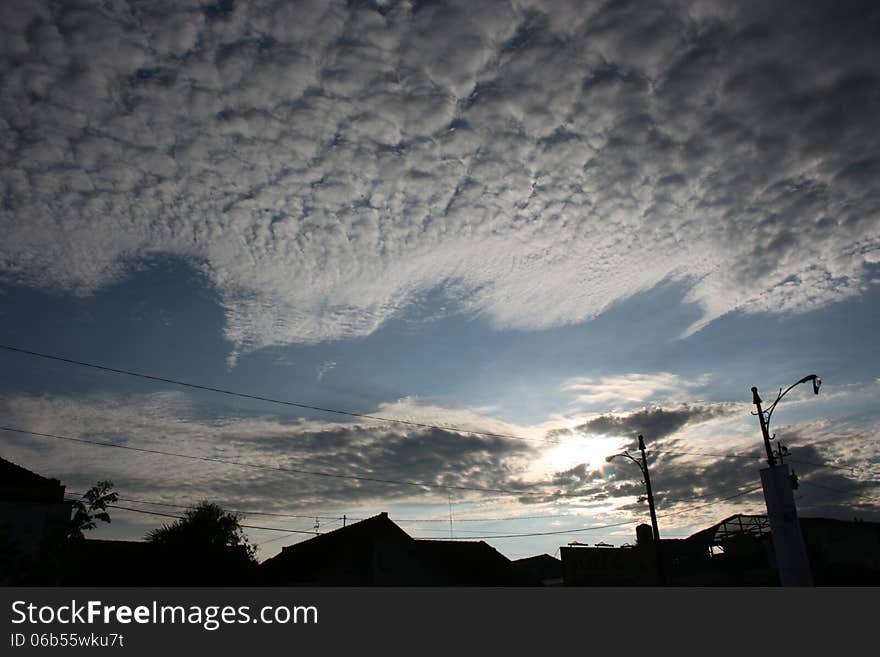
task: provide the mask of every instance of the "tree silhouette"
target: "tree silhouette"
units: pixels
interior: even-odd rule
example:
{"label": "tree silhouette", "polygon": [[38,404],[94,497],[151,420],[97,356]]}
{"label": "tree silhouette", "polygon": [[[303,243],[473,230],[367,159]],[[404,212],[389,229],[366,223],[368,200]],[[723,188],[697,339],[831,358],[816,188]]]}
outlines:
{"label": "tree silhouette", "polygon": [[73,503],[74,514],[70,522],[68,533],[68,538],[75,539],[83,539],[83,532],[96,528],[96,520],[108,523],[112,522],[106,507],[118,500],[118,493],[112,492],[113,484],[109,479],[98,482],[83,495],[82,499]]}
{"label": "tree silhouette", "polygon": [[205,501],[186,511],[183,517],[171,523],[150,531],[146,536],[147,541],[170,547],[191,550],[203,550],[214,552],[230,547],[243,549],[249,560],[255,561],[256,548],[249,543],[241,525],[240,515],[225,510],[217,504]]}

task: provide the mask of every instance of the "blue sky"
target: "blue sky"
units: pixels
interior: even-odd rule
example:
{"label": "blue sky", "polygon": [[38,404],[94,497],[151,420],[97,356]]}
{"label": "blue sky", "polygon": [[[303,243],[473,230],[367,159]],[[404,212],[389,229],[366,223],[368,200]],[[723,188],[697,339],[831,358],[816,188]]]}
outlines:
{"label": "blue sky", "polygon": [[[651,448],[662,533],[680,537],[736,512],[761,512],[761,493],[723,499],[759,485],[762,443],[750,405],[752,384],[771,402],[775,391],[814,371],[825,381],[818,398],[802,385],[781,403],[773,422],[804,484],[797,493],[803,514],[879,519],[877,426],[880,223],[876,75],[878,16],[873,6],[783,8],[773,3],[479,3],[288,3],[54,4],[4,2],[2,27],[0,344],[304,404],[446,427],[439,431],[321,413],[135,379],[7,352],[0,353],[0,418],[18,429],[274,466],[454,486],[426,489],[208,464],[3,432],[2,456],[81,491],[100,478],[111,478],[125,498],[179,504],[211,498],[233,509],[356,519],[388,509],[414,536],[449,536],[463,537],[558,531],[630,521],[634,524],[578,534],[486,539],[509,557],[549,552],[570,541],[628,543],[647,514],[637,470],[603,457],[629,447],[641,432]],[[95,535],[137,538],[163,519],[119,510]],[[314,520],[273,518],[274,526],[311,530]],[[526,495],[490,495],[461,487],[527,490]],[[294,537],[265,543],[260,556],[268,556]],[[278,536],[254,530],[258,544]]]}

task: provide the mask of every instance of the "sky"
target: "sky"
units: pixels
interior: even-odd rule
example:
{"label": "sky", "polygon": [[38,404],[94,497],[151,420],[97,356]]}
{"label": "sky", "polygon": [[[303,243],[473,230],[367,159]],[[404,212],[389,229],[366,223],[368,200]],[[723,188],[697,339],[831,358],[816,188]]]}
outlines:
{"label": "sky", "polygon": [[[0,425],[0,456],[65,484],[72,495],[110,478],[126,507],[173,515],[204,499],[245,513],[245,524],[318,532],[385,511],[414,537],[485,540],[511,559],[555,551],[570,542],[628,544],[648,515],[640,469],[626,459],[605,460],[645,439],[662,537],[683,537],[736,513],[764,513],[760,482],[764,448],[749,389],[756,385],[766,404],[804,375],[819,374],[823,387],[797,386],[778,404],[771,426],[800,480],[794,495],[802,516],[880,520],[880,351],[876,346],[880,303],[880,8],[873,2],[370,1],[164,2],[4,0],[0,13],[0,345],[297,404],[290,406],[139,378],[0,349]],[[94,537],[137,539],[169,518],[116,508]],[[263,559],[309,535],[248,529]],[[116,449],[37,433],[148,450]]]}

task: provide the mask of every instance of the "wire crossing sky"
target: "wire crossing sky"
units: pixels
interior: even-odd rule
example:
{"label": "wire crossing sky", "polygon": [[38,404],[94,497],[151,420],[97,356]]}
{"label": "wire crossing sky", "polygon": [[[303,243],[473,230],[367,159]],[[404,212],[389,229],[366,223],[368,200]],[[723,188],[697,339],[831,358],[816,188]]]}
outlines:
{"label": "wire crossing sky", "polygon": [[[766,399],[812,372],[824,381],[819,396],[797,387],[774,409],[773,428],[802,484],[798,502],[814,516],[880,520],[879,360],[875,343],[880,314],[880,73],[880,8],[871,3],[555,0],[378,0],[83,2],[9,0],[0,4],[0,421],[0,456],[78,491],[109,478],[123,498],[135,500],[223,500],[229,507],[296,516],[423,518],[503,518],[505,530],[488,540],[502,552],[556,554],[564,517],[603,527],[596,540],[626,544],[647,513],[640,471],[625,459],[607,460],[645,436],[661,532],[684,537],[742,509],[760,513],[749,497],[728,496],[758,486],[763,444],[749,392],[754,385]],[[94,535],[135,540],[154,527],[158,517],[127,511]],[[262,559],[281,549],[283,541],[263,541]]]}

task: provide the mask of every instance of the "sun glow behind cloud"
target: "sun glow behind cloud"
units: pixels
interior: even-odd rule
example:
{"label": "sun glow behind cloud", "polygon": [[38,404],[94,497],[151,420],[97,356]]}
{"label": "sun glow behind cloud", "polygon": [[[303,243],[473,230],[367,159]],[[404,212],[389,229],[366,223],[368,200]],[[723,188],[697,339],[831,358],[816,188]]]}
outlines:
{"label": "sun glow behind cloud", "polygon": [[567,470],[583,463],[589,470],[599,470],[604,464],[607,456],[619,452],[623,441],[618,437],[613,437],[594,435],[576,435],[569,438],[564,438],[558,446],[551,447],[543,454],[538,469],[544,472],[558,472]]}

